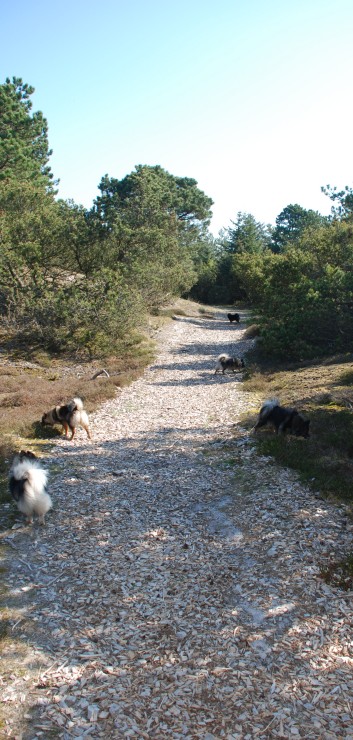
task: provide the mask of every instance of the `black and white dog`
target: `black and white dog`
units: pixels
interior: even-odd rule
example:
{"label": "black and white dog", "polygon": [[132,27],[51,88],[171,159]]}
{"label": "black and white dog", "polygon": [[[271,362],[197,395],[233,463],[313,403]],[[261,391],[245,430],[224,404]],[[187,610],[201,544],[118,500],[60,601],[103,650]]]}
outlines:
{"label": "black and white dog", "polygon": [[69,428],[71,433],[71,440],[73,440],[76,429],[79,425],[85,430],[89,439],[91,439],[88,416],[83,406],[83,401],[79,398],[76,397],[64,405],[54,407],[52,410],[43,414],[42,419],[42,425],[46,425],[53,426],[57,424],[62,426],[64,428],[66,437],[68,437]]}
{"label": "black and white dog", "polygon": [[270,399],[264,403],[260,410],[258,420],[254,428],[255,433],[260,428],[269,424],[273,426],[277,434],[287,432],[295,436],[301,436],[305,438],[309,438],[309,429],[310,421],[304,419],[302,415],[294,408],[282,407],[277,399]]}
{"label": "black and white dog", "polygon": [[52,501],[46,490],[48,477],[47,472],[43,469],[35,455],[29,451],[22,450],[14,459],[9,474],[9,486],[10,492],[15,501],[19,511],[26,515],[28,523],[33,523],[33,516],[37,515],[41,524],[45,524],[45,515],[52,506]]}
{"label": "black and white dog", "polygon": [[225,370],[229,370],[233,372],[240,370],[245,367],[243,358],[239,359],[235,357],[232,357],[224,353],[218,356],[215,370],[215,374],[220,371],[224,374]]}

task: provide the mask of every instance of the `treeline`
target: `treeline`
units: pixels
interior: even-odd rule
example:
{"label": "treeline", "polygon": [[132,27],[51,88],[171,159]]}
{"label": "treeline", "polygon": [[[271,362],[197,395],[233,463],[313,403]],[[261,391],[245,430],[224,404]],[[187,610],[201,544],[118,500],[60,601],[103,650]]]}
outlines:
{"label": "treeline", "polygon": [[122,341],[127,342],[144,323],[146,316],[176,296],[188,296],[210,304],[234,304],[241,300],[249,302],[259,319],[261,351],[277,358],[298,359],[353,350],[353,191],[348,188],[340,192],[329,186],[323,189],[333,203],[331,217],[326,217],[297,205],[288,205],[278,216],[274,227],[258,223],[252,214],[238,213],[236,220],[215,239],[209,232],[212,202],[192,178],[173,176],[159,166],[138,165],[133,172],[120,180],[104,175],[99,185],[99,195],[89,210],[71,201],[58,200],[55,181],[49,165],[48,124],[42,113],[32,113],[31,96],[35,90],[15,77],[0,86],[0,316],[7,335],[29,344],[37,344],[54,352],[79,351],[93,355],[117,352]]}
{"label": "treeline", "polygon": [[239,213],[231,228],[223,232],[205,261],[198,282],[192,287],[192,294],[203,301],[233,304],[242,299],[248,301],[257,314],[260,331],[259,346],[263,354],[278,359],[299,360],[353,350],[353,191],[347,187],[341,193],[327,185],[323,190],[333,202],[331,217],[325,217],[314,211],[304,209],[298,205],[288,205],[277,218],[275,228],[258,223],[252,215]]}
{"label": "treeline", "polygon": [[48,124],[41,113],[31,113],[33,88],[23,83],[21,79],[13,78],[0,86],[0,133],[1,143],[0,166],[0,314],[6,331],[20,341],[39,344],[51,351],[85,351],[92,355],[116,351],[121,340],[132,335],[142,324],[147,313],[155,310],[167,300],[188,292],[197,279],[197,269],[211,215],[212,200],[199,189],[195,180],[185,177],[175,177],[158,166],[140,166],[120,181],[105,174],[99,186],[100,193],[89,211],[76,203],[56,199],[56,184],[49,166]]}

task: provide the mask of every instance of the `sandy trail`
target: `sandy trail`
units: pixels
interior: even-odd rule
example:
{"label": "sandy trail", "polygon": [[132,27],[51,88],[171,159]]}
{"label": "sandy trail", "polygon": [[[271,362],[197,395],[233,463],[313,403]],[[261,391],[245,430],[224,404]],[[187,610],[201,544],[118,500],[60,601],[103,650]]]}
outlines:
{"label": "sandy trail", "polygon": [[[260,399],[242,391],[241,375],[214,375],[215,358],[223,350],[241,357],[249,344],[243,339],[244,325],[229,325],[220,313],[215,319],[180,317],[158,333],[160,349],[157,360],[140,378],[92,416],[93,442],[81,430],[72,444],[60,437],[49,458],[54,506],[46,527],[20,528],[2,533],[11,553],[9,580],[12,605],[17,608],[12,651],[7,647],[7,660],[19,661],[18,640],[28,643],[22,675],[4,673],[2,700],[8,720],[2,737],[43,738],[159,738],[215,739],[290,738],[353,739],[351,595],[326,586],[319,576],[320,565],[347,548],[353,532],[343,508],[321,501],[299,483],[295,474],[256,454],[253,437],[240,423],[246,411],[258,408]],[[25,712],[10,710],[21,695]]]}

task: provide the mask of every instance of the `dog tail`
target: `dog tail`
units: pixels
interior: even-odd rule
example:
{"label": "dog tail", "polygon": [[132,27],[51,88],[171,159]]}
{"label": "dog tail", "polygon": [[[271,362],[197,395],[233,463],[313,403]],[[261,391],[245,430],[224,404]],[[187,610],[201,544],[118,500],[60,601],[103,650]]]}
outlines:
{"label": "dog tail", "polygon": [[219,355],[217,359],[217,362],[225,361],[231,358],[230,357],[228,354],[225,353],[223,353]]}
{"label": "dog tail", "polygon": [[83,402],[81,398],[77,397],[76,397],[72,399],[73,409],[74,410],[82,411],[83,409]]}
{"label": "dog tail", "polygon": [[48,477],[47,473],[36,460],[30,459],[24,459],[16,455],[11,468],[10,473],[15,480],[28,480],[34,489],[39,492],[46,487]]}
{"label": "dog tail", "polygon": [[263,420],[269,415],[273,408],[280,405],[279,400],[276,398],[272,398],[274,399],[269,399],[264,402],[260,410],[259,419]]}

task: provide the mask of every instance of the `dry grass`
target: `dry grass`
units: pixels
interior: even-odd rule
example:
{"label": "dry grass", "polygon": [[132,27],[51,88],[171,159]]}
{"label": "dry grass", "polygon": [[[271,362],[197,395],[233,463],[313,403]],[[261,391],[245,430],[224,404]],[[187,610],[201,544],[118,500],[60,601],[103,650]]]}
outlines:
{"label": "dry grass", "polygon": [[214,318],[214,312],[211,308],[190,300],[180,298],[175,302],[160,309],[158,313],[158,317],[168,317],[173,318],[173,316],[187,316],[197,318],[197,317],[210,318],[210,319]]}
{"label": "dry grass", "polygon": [[293,402],[300,404],[320,403],[323,399],[326,403],[336,402],[340,405],[347,405],[349,399],[353,399],[353,362],[349,358],[331,358],[327,360],[302,366],[292,366],[285,370],[281,369],[269,369],[261,370],[253,365],[248,373],[246,384],[247,390],[258,391],[265,398],[278,395],[281,401],[288,404]]}
{"label": "dry grass", "polygon": [[[38,435],[38,423],[44,411],[69,399],[74,396],[82,397],[88,411],[92,411],[101,403],[115,394],[117,388],[125,385],[136,379],[152,357],[152,346],[144,351],[121,358],[111,358],[103,364],[89,364],[81,365],[71,364],[59,359],[53,359],[51,369],[30,363],[29,367],[20,361],[10,365],[0,364],[0,423],[3,436],[22,435],[28,438]],[[108,371],[110,377],[102,375],[92,381],[92,376],[103,367]]]}

